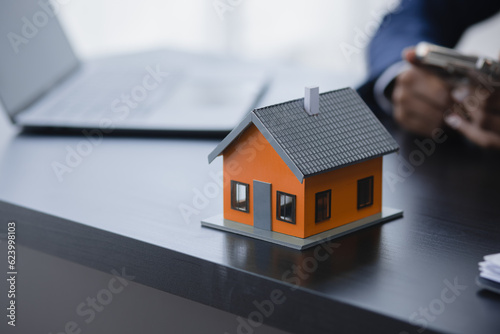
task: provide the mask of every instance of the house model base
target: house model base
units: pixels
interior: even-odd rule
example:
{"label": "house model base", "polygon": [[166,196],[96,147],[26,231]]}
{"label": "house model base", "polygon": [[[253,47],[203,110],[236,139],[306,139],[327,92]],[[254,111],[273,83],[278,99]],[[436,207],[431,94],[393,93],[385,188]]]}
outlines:
{"label": "house model base", "polygon": [[340,237],[347,234],[372,225],[389,221],[403,216],[403,211],[391,208],[383,207],[381,212],[341,226],[326,231],[303,239],[277,232],[262,229],[249,225],[243,224],[223,218],[222,214],[202,220],[201,224],[203,226],[230,232],[249,237],[270,242],[295,249],[302,250],[312,247],[325,241]]}

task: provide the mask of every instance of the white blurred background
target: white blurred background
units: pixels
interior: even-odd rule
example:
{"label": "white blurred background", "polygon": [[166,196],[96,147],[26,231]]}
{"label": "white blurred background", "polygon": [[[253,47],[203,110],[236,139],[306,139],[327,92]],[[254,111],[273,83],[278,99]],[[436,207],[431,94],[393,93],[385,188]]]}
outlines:
{"label": "white blurred background", "polygon": [[399,0],[267,0],[84,0],[67,0],[68,4],[62,6],[62,20],[74,46],[82,57],[90,57],[103,54],[164,47],[206,53],[218,54],[251,60],[276,61],[280,63],[333,71],[349,72],[360,78],[365,74],[364,45],[348,58],[342,53],[341,44],[355,45],[356,29],[370,33],[378,24],[383,14],[398,4]]}
{"label": "white blurred background", "polygon": [[[84,58],[112,53],[159,48],[172,48],[196,52],[218,54],[252,60],[277,61],[281,63],[325,70],[348,72],[361,79],[365,73],[365,46],[367,42],[357,32],[370,36],[384,14],[399,4],[398,0],[204,0],[61,0],[62,21],[77,52]],[[497,57],[499,48],[498,37],[500,22],[499,16],[467,35],[460,48],[468,51],[486,54]],[[341,48],[347,45],[354,46],[358,52],[346,57]]]}

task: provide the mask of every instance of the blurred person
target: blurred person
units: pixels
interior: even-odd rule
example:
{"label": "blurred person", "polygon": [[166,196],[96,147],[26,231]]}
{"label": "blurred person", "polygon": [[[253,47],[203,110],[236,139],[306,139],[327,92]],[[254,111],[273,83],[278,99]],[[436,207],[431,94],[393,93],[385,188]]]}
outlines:
{"label": "blurred person", "polygon": [[[390,114],[402,128],[421,136],[431,136],[435,129],[442,128],[446,125],[461,133],[471,141],[483,147],[500,149],[500,89],[487,90],[483,87],[459,86],[450,83],[419,65],[412,47],[423,41],[450,48],[454,48],[467,28],[496,14],[500,9],[500,0],[402,0],[398,8],[385,16],[378,30],[369,45],[368,54],[369,75],[367,82],[357,90],[379,117]],[[498,40],[492,42],[500,45]]]}

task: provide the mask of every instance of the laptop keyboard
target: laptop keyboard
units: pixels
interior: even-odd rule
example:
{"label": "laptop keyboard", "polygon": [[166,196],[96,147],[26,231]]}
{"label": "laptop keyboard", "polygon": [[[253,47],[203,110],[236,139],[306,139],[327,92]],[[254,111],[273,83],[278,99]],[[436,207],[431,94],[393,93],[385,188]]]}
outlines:
{"label": "laptop keyboard", "polygon": [[158,86],[153,79],[147,80],[150,85],[158,87],[148,90],[143,86],[144,77],[149,73],[144,69],[120,73],[105,71],[93,74],[76,83],[66,90],[63,96],[52,104],[49,108],[44,108],[43,114],[37,116],[49,116],[54,119],[63,120],[82,121],[108,118],[114,121],[124,121],[146,116],[153,110],[173,91],[173,81],[178,82],[179,76],[174,80],[170,76],[164,79]]}

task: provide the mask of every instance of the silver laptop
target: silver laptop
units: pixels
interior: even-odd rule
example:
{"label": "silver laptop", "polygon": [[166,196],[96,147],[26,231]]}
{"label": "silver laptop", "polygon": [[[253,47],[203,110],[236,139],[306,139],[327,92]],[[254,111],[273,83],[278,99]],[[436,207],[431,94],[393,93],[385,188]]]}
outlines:
{"label": "silver laptop", "polygon": [[115,131],[191,132],[222,133],[230,131],[256,104],[266,85],[266,77],[264,72],[249,65],[215,57],[196,55],[173,51],[158,51],[105,58],[82,62],[76,56],[57,18],[58,9],[49,5],[50,1],[27,0],[1,1],[0,8],[0,96],[4,109],[14,123],[31,129],[68,130],[91,129],[102,129],[104,133]]}

